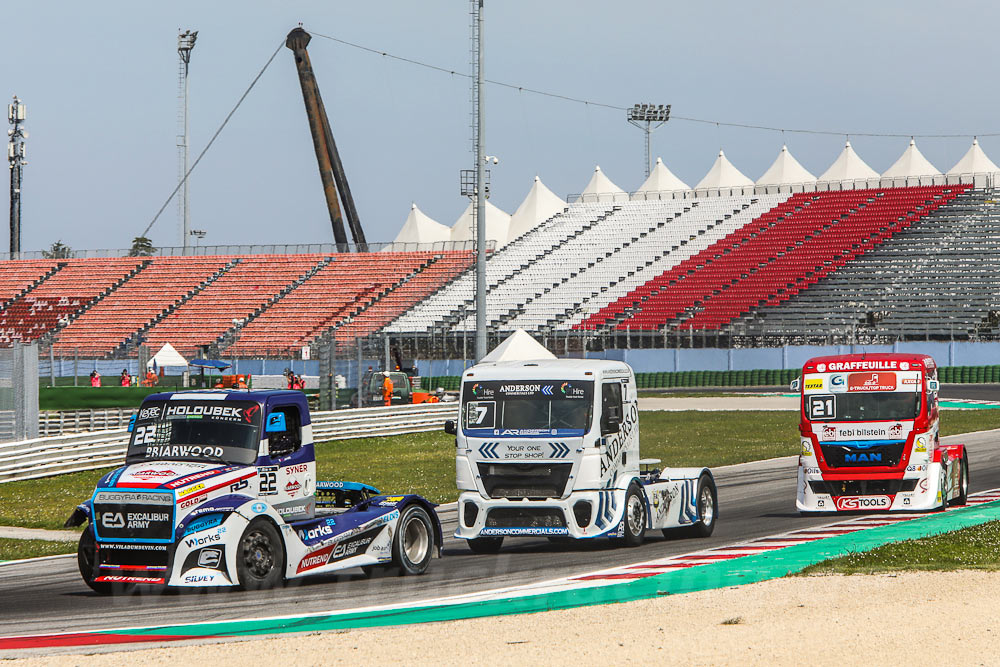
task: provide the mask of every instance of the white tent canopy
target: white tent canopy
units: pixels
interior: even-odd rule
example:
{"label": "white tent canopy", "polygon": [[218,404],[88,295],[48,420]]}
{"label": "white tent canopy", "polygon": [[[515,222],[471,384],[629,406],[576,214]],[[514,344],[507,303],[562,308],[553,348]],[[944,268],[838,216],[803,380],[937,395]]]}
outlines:
{"label": "white tent canopy", "polygon": [[636,192],[656,192],[680,190],[688,190],[691,188],[671,172],[664,164],[661,158],[657,157],[655,165],[649,176]]}
{"label": "white tent canopy", "polygon": [[627,198],[625,191],[611,181],[603,172],[599,166],[595,166],[594,172],[588,184],[581,194],[581,196],[577,201],[590,202],[603,202],[620,201]]}
{"label": "white tent canopy", "polygon": [[147,368],[152,368],[155,364],[158,368],[171,367],[185,367],[189,364],[186,359],[178,353],[176,349],[169,343],[165,343],[160,349],[147,363]]}
{"label": "white tent canopy", "polygon": [[395,243],[433,243],[449,241],[451,232],[449,227],[434,220],[424,213],[413,203],[409,214],[403,226],[394,240]]}
{"label": "white tent canopy", "polygon": [[563,211],[567,205],[564,201],[542,183],[539,177],[535,176],[533,184],[527,195],[510,219],[508,240],[512,241],[536,227],[542,222]]}
{"label": "white tent canopy", "polygon": [[725,157],[724,152],[720,150],[715,162],[708,172],[695,187],[696,190],[722,188],[753,186],[754,182],[741,172]]}
{"label": "white tent canopy", "polygon": [[966,153],[952,169],[946,172],[951,175],[981,173],[998,172],[1000,169],[985,153],[979,145],[978,141],[975,137],[969,149]]}
{"label": "white tent canopy", "polygon": [[899,178],[940,175],[940,171],[936,168],[924,157],[916,146],[915,141],[911,138],[909,145],[897,161],[882,174],[883,177],[892,178]]}
{"label": "white tent canopy", "polygon": [[842,152],[830,167],[819,177],[818,181],[843,181],[878,178],[879,174],[863,161],[853,149],[848,140]]}
{"label": "white tent canopy", "polygon": [[[485,207],[486,237],[487,241],[495,241],[498,248],[507,242],[511,216],[486,200]],[[469,205],[450,229],[450,241],[472,241],[474,237],[472,226],[474,220],[473,211],[475,203],[471,201]]]}
{"label": "white tent canopy", "polygon": [[757,181],[756,185],[779,185],[799,183],[816,182],[816,177],[801,165],[788,150],[787,146],[783,145],[779,154],[771,166]]}
{"label": "white tent canopy", "polygon": [[485,356],[480,362],[522,361],[556,359],[555,355],[550,352],[522,329],[518,329]]}

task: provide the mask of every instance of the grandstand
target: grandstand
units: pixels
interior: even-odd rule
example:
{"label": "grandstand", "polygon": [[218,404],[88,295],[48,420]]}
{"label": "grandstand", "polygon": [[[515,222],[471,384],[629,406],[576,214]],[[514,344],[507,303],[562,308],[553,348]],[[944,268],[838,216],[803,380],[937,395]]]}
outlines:
{"label": "grandstand", "polygon": [[[832,167],[817,181],[783,148],[773,166],[754,184],[720,153],[710,172],[690,191],[659,162],[639,192],[625,193],[596,168],[587,189],[567,205],[536,180],[528,196],[512,217],[496,210],[496,247],[486,259],[487,324],[494,337],[519,328],[568,342],[602,337],[603,345],[694,346],[694,334],[724,346],[812,342],[926,339],[993,339],[1000,335],[1000,208],[1000,193],[989,174],[910,174],[904,169],[932,170],[912,141],[903,156],[881,177],[861,161],[848,143]],[[0,345],[42,338],[57,354],[101,358],[132,357],[143,343],[155,349],[169,342],[186,357],[204,353],[234,357],[295,357],[310,346],[335,339],[342,350],[361,340],[378,349],[385,337],[426,342],[430,355],[440,354],[475,328],[473,252],[446,241],[419,243],[411,239],[442,237],[447,229],[414,208],[395,242],[379,252],[345,253],[330,249],[282,254],[233,251],[212,255],[19,260],[0,262]],[[953,171],[992,165],[976,143]]]}

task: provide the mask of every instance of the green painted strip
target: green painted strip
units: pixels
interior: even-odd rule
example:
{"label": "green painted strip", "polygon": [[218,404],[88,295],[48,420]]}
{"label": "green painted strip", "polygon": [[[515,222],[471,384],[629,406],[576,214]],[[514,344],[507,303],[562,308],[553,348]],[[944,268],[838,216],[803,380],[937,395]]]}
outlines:
{"label": "green painted strip", "polygon": [[800,571],[809,565],[852,552],[867,550],[889,543],[943,533],[1000,519],[1000,500],[989,503],[925,516],[900,523],[868,529],[753,555],[611,585],[497,600],[449,605],[445,604],[336,615],[328,614],[300,617],[152,627],[106,633],[148,635],[239,636],[296,632],[309,632],[408,624],[535,612],[646,599],[666,594],[678,594],[764,581]]}
{"label": "green painted strip", "polygon": [[959,401],[940,401],[939,406],[943,408],[953,408],[976,409],[1000,409],[1000,405],[994,405],[970,403]]}

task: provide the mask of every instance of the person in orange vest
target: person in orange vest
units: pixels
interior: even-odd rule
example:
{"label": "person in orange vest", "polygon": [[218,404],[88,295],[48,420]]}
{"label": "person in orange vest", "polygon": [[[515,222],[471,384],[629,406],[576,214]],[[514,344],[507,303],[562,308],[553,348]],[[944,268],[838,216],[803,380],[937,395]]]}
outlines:
{"label": "person in orange vest", "polygon": [[156,374],[152,370],[148,370],[144,381],[142,382],[143,386],[149,386],[147,387],[155,386],[158,382],[158,378]]}
{"label": "person in orange vest", "polygon": [[390,406],[394,387],[388,372],[385,371],[382,388],[384,403],[385,406]]}

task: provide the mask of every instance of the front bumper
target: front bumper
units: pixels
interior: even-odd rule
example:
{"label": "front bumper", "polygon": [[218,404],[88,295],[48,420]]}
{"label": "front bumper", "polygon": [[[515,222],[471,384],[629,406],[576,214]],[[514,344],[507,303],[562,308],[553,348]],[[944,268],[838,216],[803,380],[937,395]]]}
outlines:
{"label": "front bumper", "polygon": [[616,533],[620,530],[624,511],[625,490],[610,489],[595,491],[575,491],[565,499],[515,500],[505,498],[489,499],[476,492],[463,492],[458,499],[458,526],[454,536],[460,539],[473,539],[478,537],[529,536],[563,536],[578,539],[587,539]]}
{"label": "front bumper", "polygon": [[925,511],[937,509],[941,504],[941,494],[945,492],[942,486],[942,471],[940,462],[934,462],[921,466],[923,470],[909,472],[901,479],[858,478],[849,481],[824,479],[822,473],[811,471],[807,473],[801,465],[798,469],[796,508],[799,512],[891,511]]}

